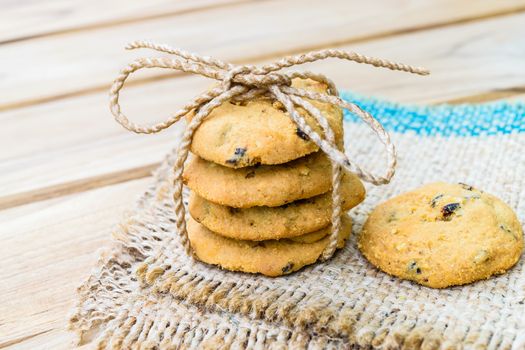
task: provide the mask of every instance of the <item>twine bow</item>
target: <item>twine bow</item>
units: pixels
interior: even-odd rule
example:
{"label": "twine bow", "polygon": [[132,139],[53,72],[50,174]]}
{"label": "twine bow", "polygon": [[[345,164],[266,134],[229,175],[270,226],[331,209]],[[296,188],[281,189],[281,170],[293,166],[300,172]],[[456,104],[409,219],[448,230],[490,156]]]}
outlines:
{"label": "twine bow", "polygon": [[[332,231],[329,238],[330,242],[322,253],[322,260],[330,259],[337,246],[342,214],[340,188],[343,168],[354,173],[363,180],[378,185],[388,183],[394,174],[396,163],[395,149],[388,134],[376,119],[356,105],[341,99],[333,82],[325,76],[307,71],[299,72],[282,72],[282,69],[329,58],[334,58],[423,75],[430,74],[426,69],[405,65],[341,50],[329,49],[285,57],[275,62],[258,67],[251,65],[233,65],[208,56],[202,56],[166,46],[141,41],[128,44],[127,49],[147,48],[175,55],[175,58],[143,58],[135,60],[122,70],[110,89],[110,109],[117,122],[127,129],[136,133],[150,134],[159,132],[171,126],[192,110],[196,113],[187,126],[180,144],[174,170],[174,193],[176,225],[187,253],[191,256],[191,248],[186,229],[186,213],[182,196],[183,187],[182,176],[194,132],[214,109],[229,100],[244,101],[264,97],[279,101],[284,107],[292,121],[328,156],[332,165]],[[197,96],[165,121],[149,126],[141,126],[130,121],[121,111],[119,103],[119,93],[129,75],[143,68],[163,68],[201,75],[222,82],[219,86]],[[307,99],[331,104],[349,110],[365,122],[374,132],[384,146],[388,157],[386,174],[382,176],[375,175],[357,165],[337,148],[334,133],[325,117]],[[328,85],[328,93],[324,94],[292,87],[291,83],[293,78],[311,79]],[[324,133],[324,137],[315,132],[297,111],[295,107],[301,107],[316,119]]]}

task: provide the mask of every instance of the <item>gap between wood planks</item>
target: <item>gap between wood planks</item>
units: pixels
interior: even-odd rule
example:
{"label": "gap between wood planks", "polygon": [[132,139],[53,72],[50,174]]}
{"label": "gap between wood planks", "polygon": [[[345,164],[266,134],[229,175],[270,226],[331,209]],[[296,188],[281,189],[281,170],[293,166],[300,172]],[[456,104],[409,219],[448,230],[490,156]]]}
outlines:
{"label": "gap between wood planks", "polygon": [[218,3],[206,5],[198,7],[175,10],[170,12],[153,14],[139,17],[113,19],[110,21],[103,21],[103,22],[87,24],[72,28],[68,28],[53,30],[46,32],[13,38],[11,39],[0,41],[0,45],[8,44],[46,37],[50,37],[65,34],[76,33],[95,29],[106,28],[123,25],[152,20],[188,14],[195,12],[204,11],[221,8],[225,8],[235,6],[249,2],[262,1],[269,1],[267,0],[239,0],[226,3]]}
{"label": "gap between wood planks", "polygon": [[[338,47],[351,44],[390,38],[400,35],[441,28],[449,26],[460,25],[477,21],[506,16],[510,16],[525,11],[525,5],[508,10],[503,10],[474,17],[467,17],[455,20],[436,23],[427,25],[423,25],[371,34],[353,38],[324,43],[321,45],[304,46],[288,51],[279,51],[266,55],[255,55],[251,57],[245,57],[241,60],[232,60],[232,63],[254,62],[274,59],[275,58],[319,49],[329,47]],[[110,85],[98,85],[73,91],[66,93],[14,102],[0,105],[0,112],[55,101],[72,97],[81,96],[106,91]],[[178,72],[173,73],[161,74],[145,78],[137,78],[127,83],[128,86],[135,86],[142,85],[156,81],[170,79],[182,76],[184,73]],[[238,4],[242,1],[240,1],[233,4]],[[225,4],[221,6],[226,6],[229,4]]]}
{"label": "gap between wood planks", "polygon": [[153,171],[160,165],[160,162],[155,163],[111,173],[96,176],[78,180],[63,183],[39,189],[7,196],[0,197],[0,210],[6,209],[26,204],[64,196],[103,187],[151,176]]}
{"label": "gap between wood planks", "polygon": [[[142,166],[73,181],[29,191],[7,196],[0,197],[0,210],[6,209],[34,202],[46,200],[94,189],[148,177],[152,175],[152,172],[160,165],[160,161]],[[447,103],[451,104],[470,103],[481,103],[493,101],[523,94],[525,99],[525,86],[516,87],[496,90],[457,99],[441,101],[436,104]]]}

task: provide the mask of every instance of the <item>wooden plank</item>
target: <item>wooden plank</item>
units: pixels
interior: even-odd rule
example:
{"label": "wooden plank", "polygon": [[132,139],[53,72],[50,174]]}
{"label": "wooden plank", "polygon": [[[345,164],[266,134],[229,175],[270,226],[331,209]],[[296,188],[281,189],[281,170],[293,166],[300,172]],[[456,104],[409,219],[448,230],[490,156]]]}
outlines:
{"label": "wooden plank", "polygon": [[514,103],[525,103],[525,94],[518,94],[520,95],[515,95],[505,99],[505,101],[511,102]]}
{"label": "wooden plank", "polygon": [[87,275],[95,263],[98,256],[98,249],[108,244],[112,227],[118,223],[125,209],[130,209],[152,179],[147,178],[68,196],[15,208],[10,210],[0,211],[0,253],[4,267],[0,272],[0,348],[35,349],[71,349],[74,338],[74,334],[66,330],[67,316],[74,305],[76,288]]}
{"label": "wooden plank", "polygon": [[513,87],[497,89],[473,95],[469,96],[460,97],[455,99],[451,99],[444,101],[451,104],[474,103],[481,103],[495,101],[504,99],[510,101],[525,101],[525,86],[516,86]]}
{"label": "wooden plank", "polygon": [[190,1],[174,0],[154,0],[144,1],[114,0],[110,2],[99,0],[92,1],[68,0],[54,0],[46,2],[46,7],[39,2],[2,1],[2,10],[0,14],[0,44],[31,39],[38,37],[61,34],[66,32],[90,30],[94,28],[105,27],[125,24],[197,11],[217,7],[236,4],[247,0],[196,0]]}
{"label": "wooden plank", "polygon": [[[340,0],[314,0],[307,7],[302,0],[289,0],[285,7],[281,1],[256,2],[239,5],[234,8],[214,8],[210,10],[118,26],[43,38],[0,46],[0,55],[2,62],[0,69],[0,86],[9,87],[1,92],[0,110],[38,103],[79,94],[105,90],[117,71],[134,57],[141,57],[149,53],[138,52],[125,54],[122,48],[127,41],[147,38],[155,41],[171,43],[193,51],[205,53],[236,62],[263,58],[320,47],[345,44],[427,28],[431,28],[511,13],[525,9],[525,0],[478,1],[474,7],[470,1],[445,0],[413,2],[386,0],[371,2]],[[152,77],[143,72],[140,77]]]}
{"label": "wooden plank", "polygon": [[118,172],[112,172],[109,174],[104,174],[74,181],[71,181],[50,186],[31,191],[16,194],[3,197],[0,201],[0,210],[29,203],[48,199],[85,191],[97,188],[125,182],[150,176],[159,163],[145,165],[137,168],[128,169]]}
{"label": "wooden plank", "polygon": [[[98,255],[97,249],[108,244],[109,234],[113,225],[117,224],[123,212],[130,208],[152,178],[132,181],[5,210],[0,212],[0,255],[6,268],[0,270],[0,325],[0,349],[73,349],[74,334],[65,330],[67,316],[75,301],[75,289],[93,266]],[[82,348],[90,348],[88,344]]]}
{"label": "wooden plank", "polygon": [[[145,174],[137,170],[154,165],[175,145],[181,125],[157,135],[138,136],[125,131],[113,121],[107,109],[107,98],[105,92],[1,113],[0,139],[3,145],[0,149],[0,170],[2,174],[0,206],[12,206],[34,199],[35,194],[41,198],[52,198],[56,186],[61,186],[59,193],[76,192],[91,181],[110,181],[116,173],[124,174],[128,171],[140,177]],[[386,71],[355,64],[345,64],[332,61],[321,62],[310,67],[335,79],[341,88],[350,88],[361,93],[381,96],[402,102],[430,103],[456,100],[462,97],[471,98],[495,89],[512,90],[513,86],[525,86],[525,67],[519,59],[525,55],[525,47],[519,44],[525,35],[525,27],[519,25],[525,21],[525,14],[416,33],[345,47],[365,53],[425,65],[434,73],[428,77],[411,76],[403,73]],[[123,94],[124,109],[135,120],[145,122],[161,119],[209,84],[207,80],[185,76],[174,79],[156,81],[148,85],[129,87]],[[488,51],[486,47],[499,47]]]}

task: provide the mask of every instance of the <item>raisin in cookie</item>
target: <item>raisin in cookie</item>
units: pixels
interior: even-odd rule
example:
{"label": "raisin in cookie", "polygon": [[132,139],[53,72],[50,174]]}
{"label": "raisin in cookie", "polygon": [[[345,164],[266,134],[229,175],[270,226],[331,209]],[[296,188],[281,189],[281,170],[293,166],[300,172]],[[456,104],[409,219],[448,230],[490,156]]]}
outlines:
{"label": "raisin in cookie", "polygon": [[[330,241],[328,236],[330,226],[318,232],[323,237],[312,242],[296,241],[287,239],[263,241],[259,242],[230,239],[214,233],[202,225],[190,218],[188,222],[188,234],[194,253],[199,260],[210,264],[217,265],[228,270],[262,274],[273,277],[288,274],[317,261],[323,251]],[[339,234],[338,248],[342,248],[346,240],[351,233],[351,219],[345,214],[342,218],[342,228]]]}
{"label": "raisin in cookie", "polygon": [[332,186],[331,167],[330,161],[324,153],[318,152],[290,162],[278,165],[263,165],[234,169],[226,167],[195,157],[188,164],[184,172],[183,178],[186,185],[193,191],[205,199],[218,204],[239,208],[246,208],[256,206],[279,206],[294,201],[319,195],[330,190]]}
{"label": "raisin in cookie", "polygon": [[522,228],[513,210],[496,197],[464,184],[433,183],[391,199],[377,206],[370,215],[360,235],[358,243],[360,250],[370,262],[382,270],[392,275],[434,288],[441,288],[469,283],[474,281],[488,278],[492,275],[503,273],[518,261],[523,248],[523,235]]}
{"label": "raisin in cookie", "polygon": [[[262,240],[288,238],[301,235],[318,230],[330,224],[332,211],[332,191],[315,197],[297,201],[278,207],[261,206],[241,209],[225,206],[208,201],[194,193],[190,196],[189,211],[194,219],[211,230],[226,237],[242,240]],[[345,211],[352,208],[361,202],[365,196],[365,189],[360,180],[354,174],[344,173],[341,189],[343,201],[342,206]]]}
{"label": "raisin in cookie", "polygon": [[[303,131],[299,129],[284,110],[268,99],[260,98],[240,104],[227,102],[216,108],[203,122],[194,133],[191,148],[192,152],[204,159],[224,166],[236,168],[259,164],[279,164],[287,162],[317,151],[318,147],[313,143]],[[313,101],[309,101],[320,110],[327,119],[339,143],[342,142],[343,128],[341,109],[333,105]],[[327,89],[326,85],[312,80],[305,80],[295,79],[292,86],[326,94]],[[321,128],[313,118],[303,110],[298,107],[298,112],[305,116],[308,124],[317,132],[322,135]]]}

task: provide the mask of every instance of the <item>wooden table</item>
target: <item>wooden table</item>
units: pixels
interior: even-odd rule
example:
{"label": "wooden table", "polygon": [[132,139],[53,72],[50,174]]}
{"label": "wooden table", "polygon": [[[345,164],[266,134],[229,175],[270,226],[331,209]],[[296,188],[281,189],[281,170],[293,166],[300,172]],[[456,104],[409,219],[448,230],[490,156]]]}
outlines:
{"label": "wooden table", "polygon": [[[137,39],[152,39],[235,62],[261,63],[286,54],[327,47],[338,47],[429,68],[433,75],[424,78],[347,63],[326,61],[307,67],[334,78],[339,87],[409,103],[482,102],[499,99],[525,100],[525,0],[466,1],[452,0],[303,1],[196,0],[104,1],[54,0],[46,2],[0,1],[0,258],[0,348],[45,349],[66,349],[72,347],[74,335],[65,329],[68,312],[75,302],[75,288],[87,274],[97,258],[97,250],[108,242],[112,228],[150,181],[150,172],[176,143],[176,129],[153,136],[139,136],[127,132],[113,121],[107,106],[107,89],[119,69],[131,59],[149,54],[145,52],[124,52],[125,42]],[[123,101],[126,111],[138,121],[158,121],[211,83],[205,79],[156,70],[150,73],[139,73],[124,93]]]}

